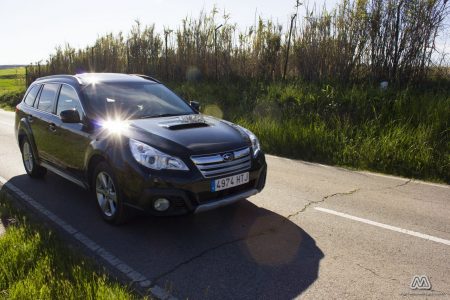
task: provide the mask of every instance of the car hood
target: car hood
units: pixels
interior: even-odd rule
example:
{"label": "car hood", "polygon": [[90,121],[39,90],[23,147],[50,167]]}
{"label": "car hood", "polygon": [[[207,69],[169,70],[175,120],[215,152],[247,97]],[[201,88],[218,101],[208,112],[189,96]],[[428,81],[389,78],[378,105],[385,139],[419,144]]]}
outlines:
{"label": "car hood", "polygon": [[203,115],[186,115],[182,116],[130,120],[130,128],[133,128],[136,134],[135,138],[140,140],[169,153],[190,154],[188,155],[215,153],[223,152],[245,147],[251,145],[248,137],[232,123],[212,117]]}

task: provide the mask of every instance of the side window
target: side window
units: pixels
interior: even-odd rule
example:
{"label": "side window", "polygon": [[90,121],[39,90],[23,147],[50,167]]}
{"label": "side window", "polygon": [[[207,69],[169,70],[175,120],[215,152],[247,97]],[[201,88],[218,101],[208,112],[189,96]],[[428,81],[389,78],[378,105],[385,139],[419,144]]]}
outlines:
{"label": "side window", "polygon": [[29,106],[33,106],[33,104],[35,100],[41,86],[42,85],[34,85],[30,90],[24,100],[25,104],[26,104]]}
{"label": "side window", "polygon": [[82,110],[79,98],[76,91],[71,87],[66,85],[62,85],[62,87],[59,96],[57,107],[57,115],[60,115],[61,112],[65,110],[69,110],[73,109],[77,110],[78,113],[80,117],[81,120],[82,118]]}
{"label": "side window", "polygon": [[59,84],[45,84],[43,88],[39,98],[38,109],[44,111],[51,113],[53,112],[53,107],[54,105],[57,92],[58,92]]}

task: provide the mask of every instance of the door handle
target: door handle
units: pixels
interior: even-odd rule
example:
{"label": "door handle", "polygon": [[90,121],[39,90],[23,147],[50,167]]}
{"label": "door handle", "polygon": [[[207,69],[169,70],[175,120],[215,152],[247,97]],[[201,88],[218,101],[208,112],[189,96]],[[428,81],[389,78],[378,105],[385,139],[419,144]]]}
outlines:
{"label": "door handle", "polygon": [[53,132],[57,131],[56,130],[56,125],[53,123],[52,122],[49,126],[49,130]]}
{"label": "door handle", "polygon": [[34,122],[33,121],[33,116],[29,115],[28,116],[27,118],[30,123]]}

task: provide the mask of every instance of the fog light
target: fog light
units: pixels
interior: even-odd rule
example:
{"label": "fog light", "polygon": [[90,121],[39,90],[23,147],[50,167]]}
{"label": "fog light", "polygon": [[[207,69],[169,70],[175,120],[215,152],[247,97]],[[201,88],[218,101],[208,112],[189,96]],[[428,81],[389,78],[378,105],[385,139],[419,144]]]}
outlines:
{"label": "fog light", "polygon": [[169,200],[168,200],[164,198],[159,198],[154,201],[154,209],[160,212],[166,211],[169,208],[170,204]]}

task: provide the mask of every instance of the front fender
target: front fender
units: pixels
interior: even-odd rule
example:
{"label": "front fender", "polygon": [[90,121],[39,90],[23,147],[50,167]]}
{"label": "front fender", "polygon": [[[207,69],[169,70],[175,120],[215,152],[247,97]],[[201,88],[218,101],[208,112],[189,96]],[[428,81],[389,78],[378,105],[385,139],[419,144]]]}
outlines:
{"label": "front fender", "polygon": [[89,145],[85,155],[85,160],[84,164],[85,168],[85,177],[90,184],[90,180],[91,182],[90,173],[93,171],[95,163],[99,160],[103,160],[104,161],[115,168],[122,168],[124,164],[124,151],[126,151],[126,146],[128,146],[123,143],[127,142],[127,138],[123,137],[112,137],[114,136],[106,137],[102,136],[92,140]]}

